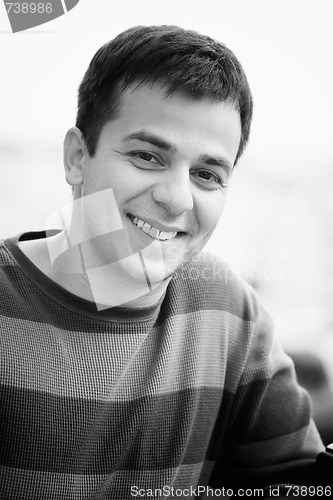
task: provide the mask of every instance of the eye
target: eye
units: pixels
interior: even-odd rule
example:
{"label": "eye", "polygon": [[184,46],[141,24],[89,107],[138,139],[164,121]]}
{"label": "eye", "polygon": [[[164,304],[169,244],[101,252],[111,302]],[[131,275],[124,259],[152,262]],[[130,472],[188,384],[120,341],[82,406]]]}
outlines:
{"label": "eye", "polygon": [[137,152],[132,154],[134,155],[134,156],[141,159],[142,160],[149,162],[154,159],[154,156],[152,154],[145,152]]}
{"label": "eye", "polygon": [[216,182],[221,183],[221,180],[214,174],[210,172],[206,171],[202,171],[197,173],[197,175],[201,178],[206,181],[212,182]]}
{"label": "eye", "polygon": [[135,151],[130,153],[131,157],[134,159],[137,164],[144,165],[163,165],[163,160],[156,155],[155,155],[149,152],[143,151]]}
{"label": "eye", "polygon": [[223,189],[227,187],[227,183],[222,181],[222,179],[216,174],[212,172],[205,170],[199,170],[201,171],[193,172],[192,174],[195,178],[197,182],[198,182],[206,187],[213,189],[219,187],[220,185]]}

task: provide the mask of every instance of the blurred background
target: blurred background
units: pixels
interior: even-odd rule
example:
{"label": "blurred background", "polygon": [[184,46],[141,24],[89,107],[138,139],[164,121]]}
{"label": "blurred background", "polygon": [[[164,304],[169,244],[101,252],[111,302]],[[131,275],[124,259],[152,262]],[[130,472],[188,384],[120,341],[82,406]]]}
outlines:
{"label": "blurred background", "polygon": [[254,94],[255,111],[250,144],[234,173],[223,218],[207,248],[224,257],[238,273],[253,285],[274,318],[277,332],[284,347],[294,358],[300,382],[309,389],[313,399],[315,417],[325,442],[333,441],[333,200],[333,91],[332,53],[333,49],[333,2],[329,0],[191,0],[159,2],[149,0],[118,2],[107,0],[80,0],[79,4],[67,14],[49,23],[21,33],[11,34],[4,4],[0,3],[0,44],[1,64],[0,97],[0,239],[28,230],[43,230],[45,218],[56,208],[70,199],[71,190],[64,180],[62,162],[62,142],[66,131],[75,121],[77,88],[91,58],[99,47],[124,29],[137,24],[175,24],[200,31],[226,43],[242,62]]}

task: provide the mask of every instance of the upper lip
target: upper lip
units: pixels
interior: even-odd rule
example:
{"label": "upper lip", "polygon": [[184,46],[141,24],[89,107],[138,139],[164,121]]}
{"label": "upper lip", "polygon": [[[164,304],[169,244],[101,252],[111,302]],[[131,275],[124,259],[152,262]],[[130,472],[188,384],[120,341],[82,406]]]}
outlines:
{"label": "upper lip", "polygon": [[160,222],[161,221],[156,221],[150,218],[132,214],[133,213],[129,213],[130,216],[134,218],[135,217],[144,221],[151,225],[153,227],[161,231],[166,232],[180,232],[185,233],[184,229],[180,228],[176,226],[172,226],[166,225]]}

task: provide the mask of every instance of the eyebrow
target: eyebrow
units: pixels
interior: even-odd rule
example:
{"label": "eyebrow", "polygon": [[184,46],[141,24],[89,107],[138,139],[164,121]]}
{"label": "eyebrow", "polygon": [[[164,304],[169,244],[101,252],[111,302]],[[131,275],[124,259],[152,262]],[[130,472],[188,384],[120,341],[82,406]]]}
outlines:
{"label": "eyebrow", "polygon": [[144,142],[149,143],[158,148],[161,149],[168,151],[176,152],[177,151],[175,146],[161,138],[153,134],[149,133],[145,131],[141,131],[130,134],[123,139],[123,141],[126,142],[133,140],[138,140]]}
{"label": "eyebrow", "polygon": [[[158,148],[167,151],[177,152],[177,148],[172,144],[168,142],[160,137],[146,131],[133,132],[135,133],[130,134],[123,139],[124,142],[128,142],[132,140],[138,140],[144,142],[149,143]],[[212,155],[203,154],[199,156],[199,161],[204,163],[208,165],[215,166],[219,167],[225,170],[229,176],[232,174],[233,168],[229,161],[223,158],[211,156]]]}

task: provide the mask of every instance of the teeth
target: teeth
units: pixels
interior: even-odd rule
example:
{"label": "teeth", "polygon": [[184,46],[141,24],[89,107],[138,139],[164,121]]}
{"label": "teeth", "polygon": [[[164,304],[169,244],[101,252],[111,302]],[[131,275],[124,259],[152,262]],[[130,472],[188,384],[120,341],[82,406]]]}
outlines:
{"label": "teeth", "polygon": [[160,231],[156,228],[151,226],[149,223],[145,222],[137,217],[132,218],[131,216],[131,218],[133,222],[138,228],[142,229],[145,233],[150,235],[152,238],[162,240],[168,240],[174,238],[177,234],[177,232],[170,232]]}
{"label": "teeth", "polygon": [[168,239],[167,238],[168,233],[163,231],[161,231],[159,237],[159,239],[164,240]]}
{"label": "teeth", "polygon": [[148,234],[150,232],[151,228],[151,227],[148,223],[144,223],[144,224],[141,229],[146,233]]}
{"label": "teeth", "polygon": [[154,238],[158,238],[160,233],[160,231],[153,227],[152,227],[150,231],[149,230],[149,235]]}

